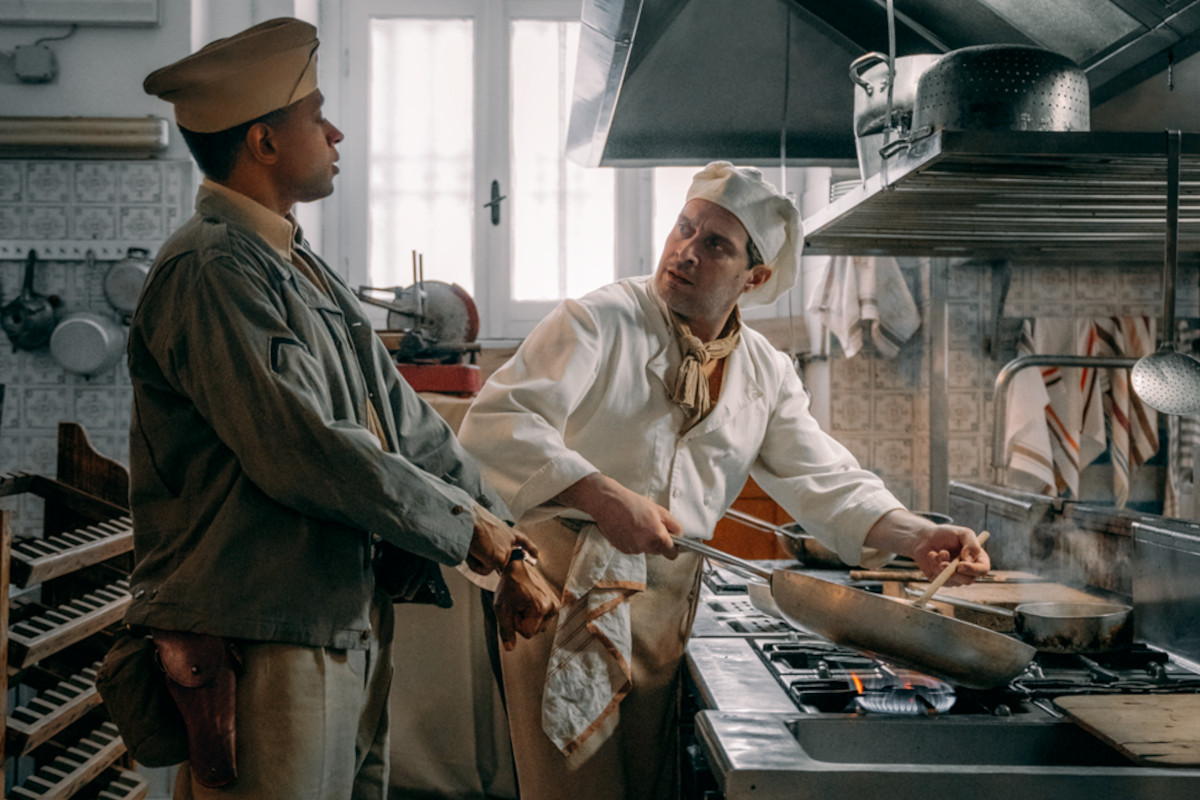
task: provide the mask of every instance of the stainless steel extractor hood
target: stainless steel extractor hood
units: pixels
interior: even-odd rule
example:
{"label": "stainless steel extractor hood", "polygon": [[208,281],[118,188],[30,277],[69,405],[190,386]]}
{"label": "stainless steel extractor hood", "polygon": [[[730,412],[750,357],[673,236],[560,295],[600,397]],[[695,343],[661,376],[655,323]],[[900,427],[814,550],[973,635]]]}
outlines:
{"label": "stainless steel extractor hood", "polygon": [[[853,86],[848,77],[849,63],[867,51],[888,51],[886,0],[583,0],[581,35],[567,148],[572,159],[590,166],[687,165],[722,157],[744,163],[849,166],[856,164],[853,134]],[[894,0],[897,55],[943,52],[975,44],[1037,44],[1069,56],[1087,71],[1093,106],[1092,130],[1200,129],[1200,81],[1185,80],[1200,71],[1200,28],[1200,0]],[[1152,105],[1137,100],[1148,92],[1158,95]]]}

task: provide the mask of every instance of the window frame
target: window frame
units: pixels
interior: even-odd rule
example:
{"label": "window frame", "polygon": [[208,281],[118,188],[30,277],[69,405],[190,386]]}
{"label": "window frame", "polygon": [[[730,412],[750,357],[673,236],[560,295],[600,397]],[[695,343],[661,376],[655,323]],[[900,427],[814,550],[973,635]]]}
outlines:
{"label": "window frame", "polygon": [[[367,283],[369,188],[368,173],[369,143],[355,144],[355,138],[369,136],[370,57],[368,28],[371,18],[469,18],[474,21],[475,37],[474,187],[476,200],[472,230],[473,297],[481,315],[481,341],[502,344],[520,340],[559,302],[510,300],[512,277],[511,205],[501,204],[501,225],[493,226],[483,203],[488,201],[492,180],[498,180],[502,195],[511,184],[510,155],[510,22],[517,19],[579,21],[579,0],[345,0],[322,24],[335,29],[338,43],[336,74],[329,76],[339,115],[333,122],[347,132],[347,142],[341,146],[340,182],[322,226],[327,253],[353,288]],[[616,168],[615,175],[614,277],[619,278],[649,273],[656,263],[651,234],[652,168]],[[373,320],[383,327],[386,311],[368,306]]]}

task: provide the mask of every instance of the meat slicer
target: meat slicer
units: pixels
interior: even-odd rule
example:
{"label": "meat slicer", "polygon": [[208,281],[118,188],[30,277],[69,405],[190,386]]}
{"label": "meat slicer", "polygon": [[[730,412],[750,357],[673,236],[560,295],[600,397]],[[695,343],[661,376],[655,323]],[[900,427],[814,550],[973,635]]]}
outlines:
{"label": "meat slicer", "polygon": [[467,395],[477,392],[482,384],[479,368],[474,362],[480,347],[476,340],[479,332],[479,318],[476,305],[468,293],[457,284],[421,279],[406,287],[377,288],[360,286],[356,294],[365,303],[387,309],[386,329],[378,333],[396,360],[399,371],[415,390]]}

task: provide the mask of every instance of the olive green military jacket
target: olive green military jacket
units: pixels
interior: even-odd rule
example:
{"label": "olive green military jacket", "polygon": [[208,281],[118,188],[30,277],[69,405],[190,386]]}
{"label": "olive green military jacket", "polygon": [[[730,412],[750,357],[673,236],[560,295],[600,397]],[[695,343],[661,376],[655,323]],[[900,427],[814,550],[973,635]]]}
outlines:
{"label": "olive green military jacket", "polygon": [[[374,586],[372,534],[396,547],[387,563],[442,599],[449,599],[437,565],[463,562],[473,532],[473,500],[508,518],[504,503],[484,486],[477,467],[456,441],[449,427],[402,379],[349,287],[301,242],[295,244],[323,274],[332,292],[327,296],[253,232],[237,210],[217,194],[201,188],[195,215],[164,245],[149,276],[130,326],[128,349],[133,398],[130,450],[130,504],[134,521],[135,565],[130,581],[133,598],[125,620],[131,624],[239,638],[341,648],[366,647]],[[390,447],[385,451],[367,426],[367,403],[373,403]]]}

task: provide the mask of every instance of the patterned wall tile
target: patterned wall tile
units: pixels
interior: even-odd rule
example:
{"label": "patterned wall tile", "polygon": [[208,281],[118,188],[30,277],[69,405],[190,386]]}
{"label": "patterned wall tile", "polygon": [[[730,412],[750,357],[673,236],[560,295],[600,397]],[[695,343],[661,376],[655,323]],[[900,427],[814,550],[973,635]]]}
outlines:
{"label": "patterned wall tile", "polygon": [[10,203],[20,201],[22,192],[22,162],[14,161],[0,161],[0,203]]}
{"label": "patterned wall tile", "polygon": [[25,202],[34,203],[67,203],[72,199],[71,180],[72,166],[71,162],[49,161],[27,162]]}
{"label": "patterned wall tile", "polygon": [[147,240],[161,240],[165,238],[166,232],[163,210],[155,207],[141,206],[125,206],[120,209],[120,234],[122,238],[140,241]]}
{"label": "patterned wall tile", "polygon": [[871,439],[852,435],[839,435],[837,438],[839,442],[849,450],[862,467],[866,467],[872,463],[872,454]]}
{"label": "patterned wall tile", "polygon": [[982,311],[979,303],[953,301],[948,303],[948,329],[949,337],[948,346],[950,350],[964,350],[975,351],[979,350],[982,344]]}
{"label": "patterned wall tile", "polygon": [[116,211],[113,207],[97,206],[93,207],[79,207],[72,218],[71,238],[86,240],[112,240],[117,238],[117,220]]}
{"label": "patterned wall tile", "polygon": [[833,362],[839,367],[831,373],[831,387],[833,391],[850,393],[868,390],[873,386],[872,367],[873,358],[867,352],[860,352],[854,359],[841,359]]}
{"label": "patterned wall tile", "polygon": [[67,221],[67,208],[63,206],[34,206],[27,209],[24,228],[24,236],[33,239],[67,239],[68,226]]}
{"label": "patterned wall tile", "polygon": [[871,431],[871,400],[869,395],[846,393],[839,396],[833,404],[831,410],[831,428],[835,431]]}
{"label": "patterned wall tile", "polygon": [[948,397],[949,431],[953,433],[974,433],[982,430],[981,417],[981,395],[977,392],[950,392]]}
{"label": "patterned wall tile", "polygon": [[986,473],[983,469],[984,453],[980,447],[977,439],[965,437],[951,436],[948,442],[949,464],[949,474],[954,479],[969,479],[980,480],[985,479]]}
{"label": "patterned wall tile", "polygon": [[881,392],[874,395],[874,408],[872,416],[872,431],[881,434],[911,434],[915,427],[915,404],[913,392]]}
{"label": "patterned wall tile", "polygon": [[981,365],[978,352],[961,349],[949,349],[947,363],[947,382],[949,387],[953,389],[982,389],[983,382]]}
{"label": "patterned wall tile", "polygon": [[75,165],[74,187],[75,191],[74,200],[79,203],[102,203],[113,204],[117,199],[118,165],[114,163],[84,162]]}
{"label": "patterned wall tile", "polygon": [[0,205],[0,239],[17,239],[22,236],[23,222],[23,210],[17,206],[4,206]]}
{"label": "patterned wall tile", "polygon": [[[191,213],[195,169],[189,161],[104,161],[0,160],[0,240],[38,239],[84,241],[138,241],[154,254],[169,231]],[[65,372],[50,355],[48,348],[13,353],[6,338],[0,340],[0,384],[6,387],[3,418],[0,422],[0,469],[55,474],[58,422],[69,421],[83,424],[94,447],[104,454],[128,463],[128,427],[133,396],[126,364],[89,379]],[[103,292],[103,279],[113,261],[99,259],[89,267],[84,260],[42,260],[35,274],[35,290],[62,297],[61,313],[86,310],[112,315]],[[23,260],[0,260],[0,302],[18,295],[25,270]],[[17,530],[40,528],[42,502],[31,503],[12,497],[21,514]]]}

